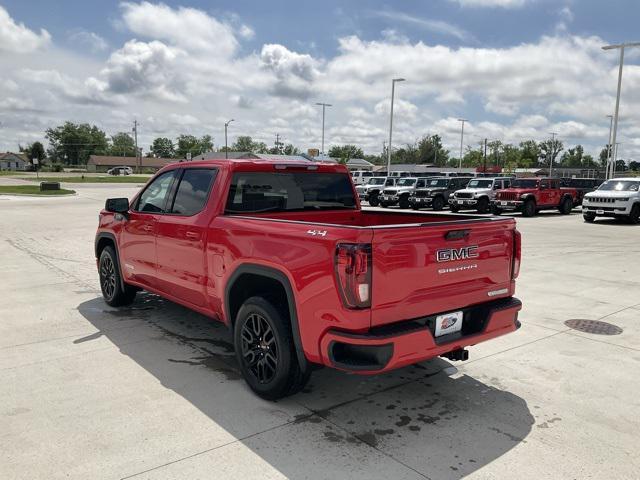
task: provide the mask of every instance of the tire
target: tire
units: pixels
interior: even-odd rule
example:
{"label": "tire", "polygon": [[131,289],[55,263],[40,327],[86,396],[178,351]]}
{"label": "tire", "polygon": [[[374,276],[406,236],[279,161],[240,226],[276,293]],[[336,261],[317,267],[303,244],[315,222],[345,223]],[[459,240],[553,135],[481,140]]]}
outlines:
{"label": "tire", "polygon": [[407,209],[410,207],[410,203],[409,202],[408,197],[404,196],[402,197],[400,197],[399,203],[399,207],[402,209]]}
{"label": "tire", "polygon": [[489,201],[487,197],[483,197],[478,200],[477,208],[477,212],[483,214],[488,212],[489,210]]}
{"label": "tire", "polygon": [[414,210],[419,210],[420,208],[417,204],[413,203],[415,204],[411,204],[411,208]]}
{"label": "tire", "polygon": [[501,215],[502,211],[502,209],[493,204],[491,206],[491,212],[492,214],[497,216]]}
{"label": "tire", "polygon": [[536,212],[536,206],[535,201],[531,200],[526,200],[522,208],[522,213],[524,217],[531,217],[535,216]]}
{"label": "tire", "polygon": [[559,210],[561,214],[566,215],[570,214],[573,209],[573,200],[569,197],[565,197],[562,201],[560,205]]}
{"label": "tire", "polygon": [[380,202],[379,206],[383,208],[387,208],[390,206],[385,202]]}
{"label": "tire", "polygon": [[379,205],[380,203],[378,197],[378,195],[373,194],[369,196],[369,205],[375,207]]}
{"label": "tire", "polygon": [[634,204],[629,215],[629,222],[632,224],[639,224],[640,222],[640,204],[636,203],[637,204]]}
{"label": "tire", "polygon": [[454,205],[450,205],[450,208],[451,212],[456,213],[457,213],[461,210],[460,209],[459,207]]}
{"label": "tire", "polygon": [[588,223],[592,223],[595,221],[596,217],[596,215],[592,213],[584,213],[583,216],[584,221]]}
{"label": "tire", "polygon": [[444,209],[445,203],[443,197],[439,196],[437,196],[433,199],[432,203],[432,207],[434,211],[440,211]]}
{"label": "tire", "polygon": [[234,346],[241,372],[248,385],[258,396],[271,401],[296,393],[302,389],[310,377],[311,369],[302,370],[298,362],[289,320],[284,312],[265,298],[254,296],[246,300],[238,311],[234,326]]}
{"label": "tire", "polygon": [[101,290],[105,301],[109,306],[116,307],[130,305],[134,300],[137,292],[136,288],[125,284],[123,289],[118,261],[114,248],[111,246],[106,246],[101,253],[99,261],[99,273]]}

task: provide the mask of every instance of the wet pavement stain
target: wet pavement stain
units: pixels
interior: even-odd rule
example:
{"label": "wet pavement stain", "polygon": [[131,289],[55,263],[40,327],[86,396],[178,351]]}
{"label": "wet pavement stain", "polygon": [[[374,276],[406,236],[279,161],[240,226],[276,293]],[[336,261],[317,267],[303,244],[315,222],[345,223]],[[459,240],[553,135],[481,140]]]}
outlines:
{"label": "wet pavement stain", "polygon": [[378,441],[376,436],[373,432],[369,431],[363,433],[357,434],[354,436],[363,442],[375,448],[378,444]]}
{"label": "wet pavement stain", "polygon": [[401,427],[408,425],[411,421],[412,420],[411,417],[405,415],[401,415],[399,420],[395,424],[396,426]]}
{"label": "wet pavement stain", "polygon": [[294,416],[294,420],[293,423],[295,424],[306,423],[312,423],[317,424],[322,422],[322,418],[318,416],[315,414],[299,414]]}
{"label": "wet pavement stain", "polygon": [[550,424],[552,424],[558,421],[561,421],[562,419],[558,417],[554,417],[536,426],[539,428],[541,428],[545,429],[550,428]]}
{"label": "wet pavement stain", "polygon": [[190,360],[168,359],[167,360],[172,363],[177,363],[198,366],[203,366],[216,372],[223,374],[226,378],[228,380],[234,381],[243,379],[240,373],[224,362],[219,357],[213,356],[205,356],[203,357],[196,357]]}

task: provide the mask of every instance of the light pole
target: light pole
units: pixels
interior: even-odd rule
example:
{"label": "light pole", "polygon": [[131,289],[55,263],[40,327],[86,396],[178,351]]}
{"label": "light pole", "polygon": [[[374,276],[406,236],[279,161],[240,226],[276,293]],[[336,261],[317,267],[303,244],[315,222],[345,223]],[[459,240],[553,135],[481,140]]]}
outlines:
{"label": "light pole", "polygon": [[551,146],[550,163],[549,177],[552,177],[553,167],[553,162],[555,147],[555,136],[558,134],[555,132],[549,132],[552,136]]}
{"label": "light pole", "polygon": [[393,115],[394,100],[395,88],[395,83],[405,81],[405,78],[396,78],[392,80],[391,104],[390,113],[390,120],[389,137],[389,141],[387,153],[387,175],[389,176],[391,173],[391,163],[392,141]]}
{"label": "light pole", "polygon": [[467,120],[465,119],[458,119],[459,122],[461,122],[461,135],[460,148],[459,167],[459,171],[462,167],[463,145],[464,133],[464,125]]}
{"label": "light pole", "polygon": [[321,155],[325,156],[324,155],[324,151],[325,131],[325,108],[327,107],[331,107],[332,105],[327,103],[317,102],[316,105],[321,106],[322,106],[322,136],[321,151]]}
{"label": "light pole", "polygon": [[609,172],[611,160],[611,152],[612,150],[611,141],[613,122],[613,115],[607,115],[607,118],[610,118],[610,124],[609,137],[607,147],[607,155],[606,170],[605,177],[608,178],[609,176]]}
{"label": "light pole", "polygon": [[[610,145],[616,145],[618,119],[620,98],[621,92],[622,73],[623,69],[624,57],[624,51],[626,47],[633,47],[640,46],[640,42],[633,42],[631,43],[626,43],[614,45],[602,46],[603,50],[620,49],[620,54],[618,78],[616,101],[614,115],[613,130]],[[612,171],[613,174],[613,168]]]}
{"label": "light pole", "polygon": [[233,119],[228,120],[230,121],[225,122],[224,126],[225,128],[225,159],[229,158],[228,157],[228,139],[227,135],[228,129],[229,124],[235,120]]}

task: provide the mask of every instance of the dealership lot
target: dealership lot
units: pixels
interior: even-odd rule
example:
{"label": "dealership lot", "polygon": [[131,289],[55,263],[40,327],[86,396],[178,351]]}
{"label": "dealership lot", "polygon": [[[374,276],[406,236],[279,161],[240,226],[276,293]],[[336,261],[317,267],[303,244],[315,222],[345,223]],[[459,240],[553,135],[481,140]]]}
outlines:
{"label": "dealership lot", "polygon": [[[640,467],[637,445],[640,411],[640,384],[635,380],[640,363],[640,272],[638,268],[640,227],[605,220],[585,225],[578,211],[568,216],[546,211],[533,218],[516,217],[523,236],[523,264],[517,292],[523,303],[522,328],[516,333],[470,349],[470,361],[456,364],[440,359],[377,377],[359,377],[324,369],[316,372],[304,392],[274,404],[254,397],[238,375],[227,330],[199,315],[150,294],[141,294],[131,308],[112,309],[101,300],[92,246],[98,212],[107,197],[134,195],[135,185],[68,185],[79,195],[65,198],[0,197],[0,275],[5,279],[0,308],[0,436],[0,478],[411,478],[636,478]],[[586,333],[567,327],[566,320],[602,320],[619,328],[614,336]]]}

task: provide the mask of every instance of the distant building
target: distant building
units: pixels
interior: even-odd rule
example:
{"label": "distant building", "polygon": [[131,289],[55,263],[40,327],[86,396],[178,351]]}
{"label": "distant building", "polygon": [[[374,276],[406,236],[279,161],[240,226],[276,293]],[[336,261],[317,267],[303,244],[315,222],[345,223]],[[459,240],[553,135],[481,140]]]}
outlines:
{"label": "distant building", "polygon": [[[131,167],[135,171],[138,166],[138,159],[134,157],[112,156],[90,155],[87,165],[87,170],[90,172],[105,172],[111,168],[118,166],[126,166]],[[149,170],[158,170],[168,164],[181,161],[178,159],[166,158],[142,157],[140,167]]]}
{"label": "distant building", "polygon": [[0,170],[25,171],[30,164],[30,161],[26,155],[19,153],[5,152],[7,153],[0,153]]}

